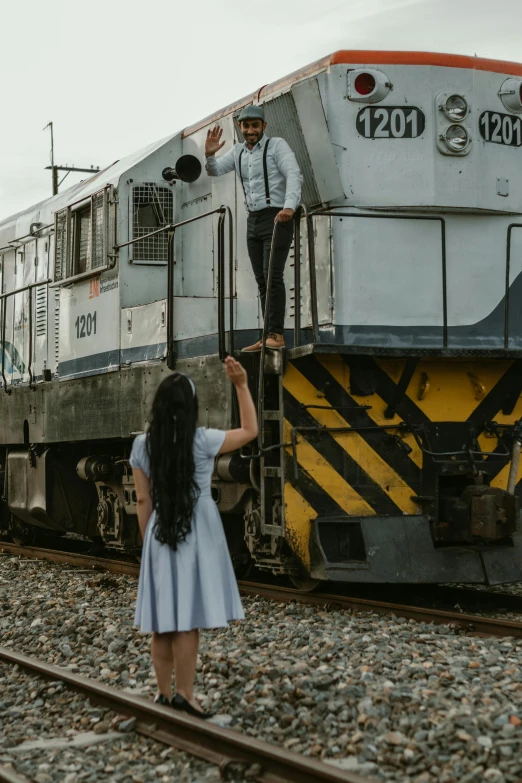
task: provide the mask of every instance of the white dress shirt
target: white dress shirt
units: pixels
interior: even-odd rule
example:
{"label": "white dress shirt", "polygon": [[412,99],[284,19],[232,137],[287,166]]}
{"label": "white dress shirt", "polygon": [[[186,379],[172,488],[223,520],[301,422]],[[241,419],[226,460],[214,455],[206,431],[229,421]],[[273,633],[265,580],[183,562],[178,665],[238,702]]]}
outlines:
{"label": "white dress shirt", "polygon": [[239,177],[239,160],[241,152],[241,170],[245,193],[245,204],[249,213],[260,211],[268,206],[296,210],[301,201],[301,187],[303,179],[295,155],[289,145],[283,138],[275,137],[270,139],[267,155],[267,168],[269,188],[270,204],[267,205],[263,165],[263,154],[268,138],[265,133],[251,151],[246,144],[237,144],[219,159],[212,155],[206,159],[205,167],[209,176],[219,176],[235,170]]}

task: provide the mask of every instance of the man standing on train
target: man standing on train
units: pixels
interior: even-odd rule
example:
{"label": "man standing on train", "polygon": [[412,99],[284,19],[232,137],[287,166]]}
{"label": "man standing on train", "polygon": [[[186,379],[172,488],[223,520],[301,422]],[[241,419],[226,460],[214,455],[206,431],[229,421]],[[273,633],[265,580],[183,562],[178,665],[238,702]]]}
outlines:
{"label": "man standing on train", "polygon": [[[284,282],[284,268],[293,237],[293,216],[300,203],[302,176],[294,153],[286,141],[279,137],[269,138],[265,133],[266,125],[263,107],[250,105],[241,110],[238,120],[245,143],[236,145],[221,158],[216,159],[215,155],[226,143],[222,138],[222,129],[217,125],[208,131],[205,147],[206,169],[209,176],[219,176],[235,170],[242,184],[248,213],[247,228],[247,248],[258,287],[263,315],[265,310],[266,289],[269,257],[274,225],[278,223],[275,238],[272,284],[269,308],[266,346],[270,348],[284,348],[284,321],[286,297]],[[242,350],[257,351],[261,349],[261,340]]]}

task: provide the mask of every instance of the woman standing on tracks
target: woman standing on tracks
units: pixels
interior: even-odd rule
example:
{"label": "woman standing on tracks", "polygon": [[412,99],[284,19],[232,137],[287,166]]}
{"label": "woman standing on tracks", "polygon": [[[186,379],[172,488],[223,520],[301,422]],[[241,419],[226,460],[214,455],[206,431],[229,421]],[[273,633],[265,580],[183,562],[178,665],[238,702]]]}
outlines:
{"label": "woman standing on tracks", "polygon": [[[229,621],[243,619],[244,615],[222,524],[217,507],[211,495],[211,479],[216,455],[237,450],[255,438],[258,430],[255,407],[247,384],[247,375],[241,364],[231,357],[226,357],[224,370],[237,391],[241,424],[239,428],[227,431],[197,427],[198,407],[195,386],[189,377],[180,373],[171,374],[159,385],[152,407],[152,417],[148,434],[138,436],[134,442],[130,459],[137,493],[138,519],[143,539],[143,546],[135,621],[143,632],[152,632],[152,658],[158,686],[155,702],[201,717],[209,717],[201,709],[193,694],[200,628],[225,627]],[[176,677],[176,695],[172,698],[172,670]]]}

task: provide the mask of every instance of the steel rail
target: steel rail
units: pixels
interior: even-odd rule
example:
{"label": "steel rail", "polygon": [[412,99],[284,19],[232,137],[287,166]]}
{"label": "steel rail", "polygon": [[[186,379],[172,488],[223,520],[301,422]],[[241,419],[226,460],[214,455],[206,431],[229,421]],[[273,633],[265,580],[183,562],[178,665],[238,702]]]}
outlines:
{"label": "steel rail", "polygon": [[21,545],[0,541],[0,552],[31,558],[76,566],[82,568],[88,568],[94,571],[98,570],[139,577],[139,564],[93,556],[86,554],[41,548]]}
{"label": "steel rail", "polygon": [[26,777],[17,773],[12,769],[4,765],[0,765],[0,783],[31,783],[31,781]]}
{"label": "steel rail", "polygon": [[494,619],[481,616],[374,600],[365,598],[313,593],[303,593],[296,589],[261,585],[251,582],[239,582],[240,590],[246,594],[286,602],[296,601],[312,605],[336,607],[343,609],[374,612],[380,614],[391,614],[420,622],[451,625],[468,634],[484,634],[493,636],[522,638],[522,623]]}
{"label": "steel rail", "polygon": [[501,591],[497,592],[486,590],[478,590],[471,587],[456,587],[449,585],[437,585],[437,599],[451,601],[467,603],[471,602],[476,603],[493,603],[496,608],[510,610],[517,613],[522,613],[522,594],[518,595]]}
{"label": "steel rail", "polygon": [[[422,622],[451,625],[471,634],[484,634],[502,637],[511,636],[522,639],[522,623],[485,617],[479,615],[448,611],[400,603],[385,602],[358,596],[347,596],[324,593],[304,593],[296,589],[239,580],[238,584],[241,592],[245,594],[283,602],[297,601],[309,605],[337,607],[343,609],[390,614]],[[0,541],[0,552],[8,553],[81,567],[137,577],[139,576],[139,565],[131,563],[76,553],[22,546]],[[522,598],[508,594],[474,590],[470,588],[452,588],[448,586],[434,586],[436,590],[435,598],[458,599],[493,600],[497,606],[522,611]]]}
{"label": "steel rail", "polygon": [[281,783],[285,781],[299,783],[369,783],[369,779],[292,752],[277,746],[156,704],[142,697],[106,685],[95,679],[88,678],[9,649],[0,646],[0,660],[19,666],[44,678],[59,681],[92,701],[120,714],[136,718],[138,730],[179,749],[214,763],[219,762],[222,770],[229,762],[260,766],[259,774],[254,774],[252,779],[264,783]]}

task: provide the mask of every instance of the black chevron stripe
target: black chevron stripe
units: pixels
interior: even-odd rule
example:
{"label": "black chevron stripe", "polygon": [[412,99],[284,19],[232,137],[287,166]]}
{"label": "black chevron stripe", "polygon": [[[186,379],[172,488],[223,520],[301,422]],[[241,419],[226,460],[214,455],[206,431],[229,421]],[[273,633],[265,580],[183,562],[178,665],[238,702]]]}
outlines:
{"label": "black chevron stripe", "polygon": [[[382,489],[336,441],[328,432],[322,431],[316,440],[311,433],[300,433],[348,484],[350,484],[375,511],[378,515],[397,516],[403,516],[403,512]],[[302,408],[300,403],[284,388],[284,405],[285,417],[293,427],[318,427],[316,420]]]}
{"label": "black chevron stripe", "polygon": [[[368,357],[368,363],[377,381],[376,392],[389,406],[393,401],[397,385],[381,367],[377,363],[373,358]],[[418,426],[431,421],[427,415],[406,395],[403,395],[395,407],[398,415],[402,420],[409,424]],[[344,361],[351,370],[358,361],[358,357],[354,356],[342,355]]]}
{"label": "black chevron stripe", "polygon": [[324,491],[316,481],[309,475],[305,469],[299,466],[299,478],[296,482],[292,471],[287,472],[286,479],[304,498],[320,517],[335,516],[347,517],[346,511],[340,507],[330,495]]}
{"label": "black chevron stripe", "polygon": [[[353,427],[376,427],[375,423],[355,399],[348,394],[345,390],[314,356],[309,355],[293,361],[294,365],[307,379],[325,395],[325,400],[333,407],[345,407],[340,412],[343,418]],[[421,480],[421,470],[400,447],[390,433],[382,430],[370,432],[360,432],[359,434],[368,444],[416,493],[420,492]]]}
{"label": "black chevron stripe", "polygon": [[483,429],[485,423],[492,420],[502,407],[506,399],[513,391],[514,384],[520,384],[522,373],[522,360],[518,359],[511,366],[504,374],[497,383],[478,405],[470,415],[467,420],[477,426],[477,436]]}
{"label": "black chevron stripe", "polygon": [[[506,400],[513,394],[513,388],[520,385],[522,377],[522,360],[516,360],[469,416],[467,421],[475,426],[477,437],[484,429],[484,425],[496,416]],[[507,455],[502,459],[503,450],[498,444],[492,452],[499,453],[498,457],[486,457],[480,465],[488,471],[490,481],[496,477],[510,459]]]}

